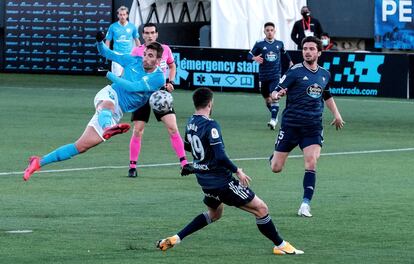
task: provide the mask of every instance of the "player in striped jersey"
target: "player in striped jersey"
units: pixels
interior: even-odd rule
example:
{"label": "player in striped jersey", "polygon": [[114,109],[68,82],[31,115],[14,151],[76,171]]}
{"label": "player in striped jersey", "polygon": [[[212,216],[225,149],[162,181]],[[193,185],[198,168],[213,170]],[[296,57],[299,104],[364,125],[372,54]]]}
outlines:
{"label": "player in striped jersey", "polygon": [[[218,220],[221,216],[224,208],[224,204],[237,207],[250,213],[256,217],[256,223],[258,228],[261,233],[274,243],[273,253],[278,255],[291,254],[303,254],[303,251],[295,249],[290,243],[282,239],[273,223],[271,218],[268,213],[268,208],[265,202],[258,197],[248,186],[251,178],[244,173],[242,169],[237,167],[226,155],[220,127],[216,121],[210,118],[213,105],[213,94],[211,90],[207,88],[198,88],[193,95],[193,100],[196,110],[194,115],[190,118],[186,127],[185,136],[185,147],[187,151],[191,151],[194,159],[194,167],[196,171],[197,180],[204,193],[204,201],[208,210],[198,215],[185,227],[175,235],[158,241],[156,246],[164,251],[179,243],[187,236],[201,229],[211,223]],[[233,173],[237,176],[238,180],[233,177]]]}

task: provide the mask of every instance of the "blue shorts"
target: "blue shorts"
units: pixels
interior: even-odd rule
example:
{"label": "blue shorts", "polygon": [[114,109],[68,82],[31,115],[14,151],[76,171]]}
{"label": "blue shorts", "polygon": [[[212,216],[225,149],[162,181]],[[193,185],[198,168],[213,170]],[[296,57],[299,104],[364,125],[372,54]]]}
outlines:
{"label": "blue shorts", "polygon": [[275,150],[279,152],[290,152],[298,145],[302,150],[306,147],[315,144],[319,144],[322,148],[323,140],[323,131],[322,127],[284,127],[282,126],[279,131],[276,141],[275,146]]}
{"label": "blue shorts", "polygon": [[239,207],[247,204],[255,198],[255,194],[249,187],[245,187],[240,184],[239,181],[233,178],[224,188],[216,189],[203,189],[205,196],[203,202],[209,207],[215,209],[219,207],[221,203],[231,206]]}
{"label": "blue shorts", "polygon": [[263,98],[266,98],[270,96],[270,95],[278,86],[280,78],[276,78],[278,79],[262,81],[259,82],[260,89],[261,95],[262,93]]}

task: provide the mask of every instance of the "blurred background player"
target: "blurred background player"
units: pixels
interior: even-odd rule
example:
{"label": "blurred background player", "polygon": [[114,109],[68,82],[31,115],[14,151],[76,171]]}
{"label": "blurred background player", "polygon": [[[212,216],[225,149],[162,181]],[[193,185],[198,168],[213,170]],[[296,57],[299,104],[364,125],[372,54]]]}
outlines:
{"label": "blurred background player", "polygon": [[291,35],[291,39],[297,44],[297,48],[298,50],[302,49],[302,41],[305,37],[310,36],[314,36],[320,38],[323,31],[322,27],[319,21],[311,16],[311,14],[310,10],[307,6],[303,6],[301,9],[301,14],[303,18],[295,22],[295,23],[292,29]]}
{"label": "blurred background player", "polygon": [[[226,155],[220,127],[217,122],[210,118],[213,106],[213,94],[211,90],[207,88],[198,88],[193,94],[193,102],[196,110],[193,116],[189,120],[185,131],[186,150],[192,152],[197,180],[204,193],[204,203],[206,204],[208,211],[200,214],[193,219],[188,225],[174,236],[158,241],[157,247],[164,251],[174,246],[179,243],[187,236],[203,228],[209,224],[220,219],[224,208],[224,204],[237,207],[250,213],[255,215],[257,227],[261,233],[274,243],[273,253],[278,255],[291,254],[303,254],[303,251],[295,249],[289,242],[285,241],[281,238],[268,213],[268,207],[249,187],[250,177],[243,172],[241,168],[236,167]],[[234,172],[240,180],[236,180],[232,175]]]}
{"label": "blurred background player", "polygon": [[289,55],[284,48],[284,42],[274,39],[275,33],[275,25],[271,22],[264,23],[264,29],[265,39],[256,42],[252,49],[248,54],[248,59],[260,63],[259,70],[260,91],[265,101],[265,103],[271,114],[271,118],[267,125],[271,130],[275,130],[278,120],[279,103],[278,100],[273,100],[270,95],[277,86],[280,79],[282,68],[282,60],[281,55],[286,56],[289,62],[289,66],[293,65],[293,64]]}
{"label": "blurred background player", "polygon": [[272,171],[276,173],[281,172],[290,152],[298,145],[304,153],[305,172],[303,182],[304,193],[302,203],[298,211],[299,216],[311,217],[310,208],[310,203],[314,192],[316,180],[316,169],[317,161],[320,155],[323,139],[323,135],[322,116],[324,108],[324,101],[334,117],[331,125],[335,125],[337,130],[343,128],[344,122],[333,98],[329,91],[331,77],[329,72],[317,64],[320,55],[322,50],[322,43],[318,38],[311,36],[303,39],[303,48],[302,52],[304,61],[291,67],[283,77],[277,89],[272,93],[272,97],[278,99],[287,94],[286,102],[286,106],[283,112],[281,126],[275,146],[275,150],[271,159],[271,165]]}
{"label": "blurred background player", "polygon": [[42,157],[34,156],[30,158],[28,167],[25,170],[23,179],[27,181],[35,171],[48,164],[55,162],[63,161],[84,152],[117,134],[124,133],[129,130],[130,125],[126,123],[118,124],[124,113],[134,111],[145,104],[152,93],[164,85],[164,76],[161,70],[157,67],[162,55],[162,46],[158,43],[152,43],[146,46],[143,57],[139,57],[128,55],[120,55],[108,49],[103,43],[104,33],[98,33],[97,37],[99,53],[108,59],[112,60],[117,62],[125,68],[124,78],[134,82],[134,85],[129,86],[122,83],[118,83],[115,74],[108,72],[107,77],[115,82],[111,86],[109,85],[100,90],[96,95],[94,101],[96,112],[88,124],[83,133],[76,142],[62,146]]}
{"label": "blurred background player", "polygon": [[[139,34],[136,27],[133,23],[128,23],[128,8],[124,6],[120,6],[117,11],[118,21],[110,25],[110,26],[106,35],[106,40],[105,44],[109,47],[112,40],[113,40],[113,50],[121,54],[129,54],[134,46],[134,44],[139,47],[140,43],[139,38]],[[117,63],[113,61],[111,67],[111,71],[117,76],[121,76],[123,72],[122,66]]]}
{"label": "blurred background player", "polygon": [[[145,125],[149,120],[151,109],[148,102],[143,107],[132,113],[131,120],[134,124],[134,127],[130,142],[130,167],[128,173],[128,177],[137,177],[137,172],[136,168],[141,149],[141,143],[144,131]],[[192,166],[187,161],[185,153],[183,141],[180,135],[177,124],[175,112],[172,107],[168,112],[161,114],[154,111],[154,114],[157,120],[163,122],[169,134],[171,145],[179,160],[182,168],[181,175],[187,175],[192,172]],[[169,92],[174,91],[173,80],[175,79],[176,71],[176,65],[171,50],[168,45],[162,44],[164,51],[159,65],[167,78],[164,88]],[[144,44],[134,48],[131,54],[135,56],[143,56],[143,52],[148,44],[157,40],[158,36],[157,26],[152,23],[148,23],[143,26],[143,33]]]}

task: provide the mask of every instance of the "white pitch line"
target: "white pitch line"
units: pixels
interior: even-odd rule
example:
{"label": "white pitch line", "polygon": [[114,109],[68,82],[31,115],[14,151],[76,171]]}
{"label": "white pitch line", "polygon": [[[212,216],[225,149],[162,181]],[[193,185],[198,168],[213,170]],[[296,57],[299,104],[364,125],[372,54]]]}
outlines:
{"label": "white pitch line", "polygon": [[[369,150],[357,151],[341,152],[325,153],[321,153],[321,156],[334,156],[343,155],[366,154],[371,154],[389,152],[399,152],[414,151],[414,146],[409,148],[390,149],[376,150]],[[99,166],[97,167],[71,168],[69,169],[47,170],[43,170],[35,173],[47,173],[60,172],[83,171],[103,169],[121,169],[130,168],[127,166]],[[179,163],[163,163],[159,164],[145,164],[136,166],[139,168],[157,167],[174,166],[179,165]],[[231,160],[238,161],[245,161],[264,160],[268,160],[270,157],[254,157],[250,158],[235,158]],[[23,172],[0,172],[0,176],[9,175],[23,174]],[[303,155],[290,155],[289,158],[299,158],[303,157]]]}

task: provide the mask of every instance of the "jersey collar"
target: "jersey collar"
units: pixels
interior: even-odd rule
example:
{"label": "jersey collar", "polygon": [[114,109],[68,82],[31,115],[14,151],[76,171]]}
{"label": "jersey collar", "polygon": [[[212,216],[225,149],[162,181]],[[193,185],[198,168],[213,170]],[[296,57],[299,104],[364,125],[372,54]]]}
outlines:
{"label": "jersey collar", "polygon": [[313,70],[307,67],[306,66],[303,61],[302,64],[304,68],[305,68],[309,71],[313,73],[315,73],[319,70],[320,66],[318,65],[316,66],[318,66],[316,70]]}

